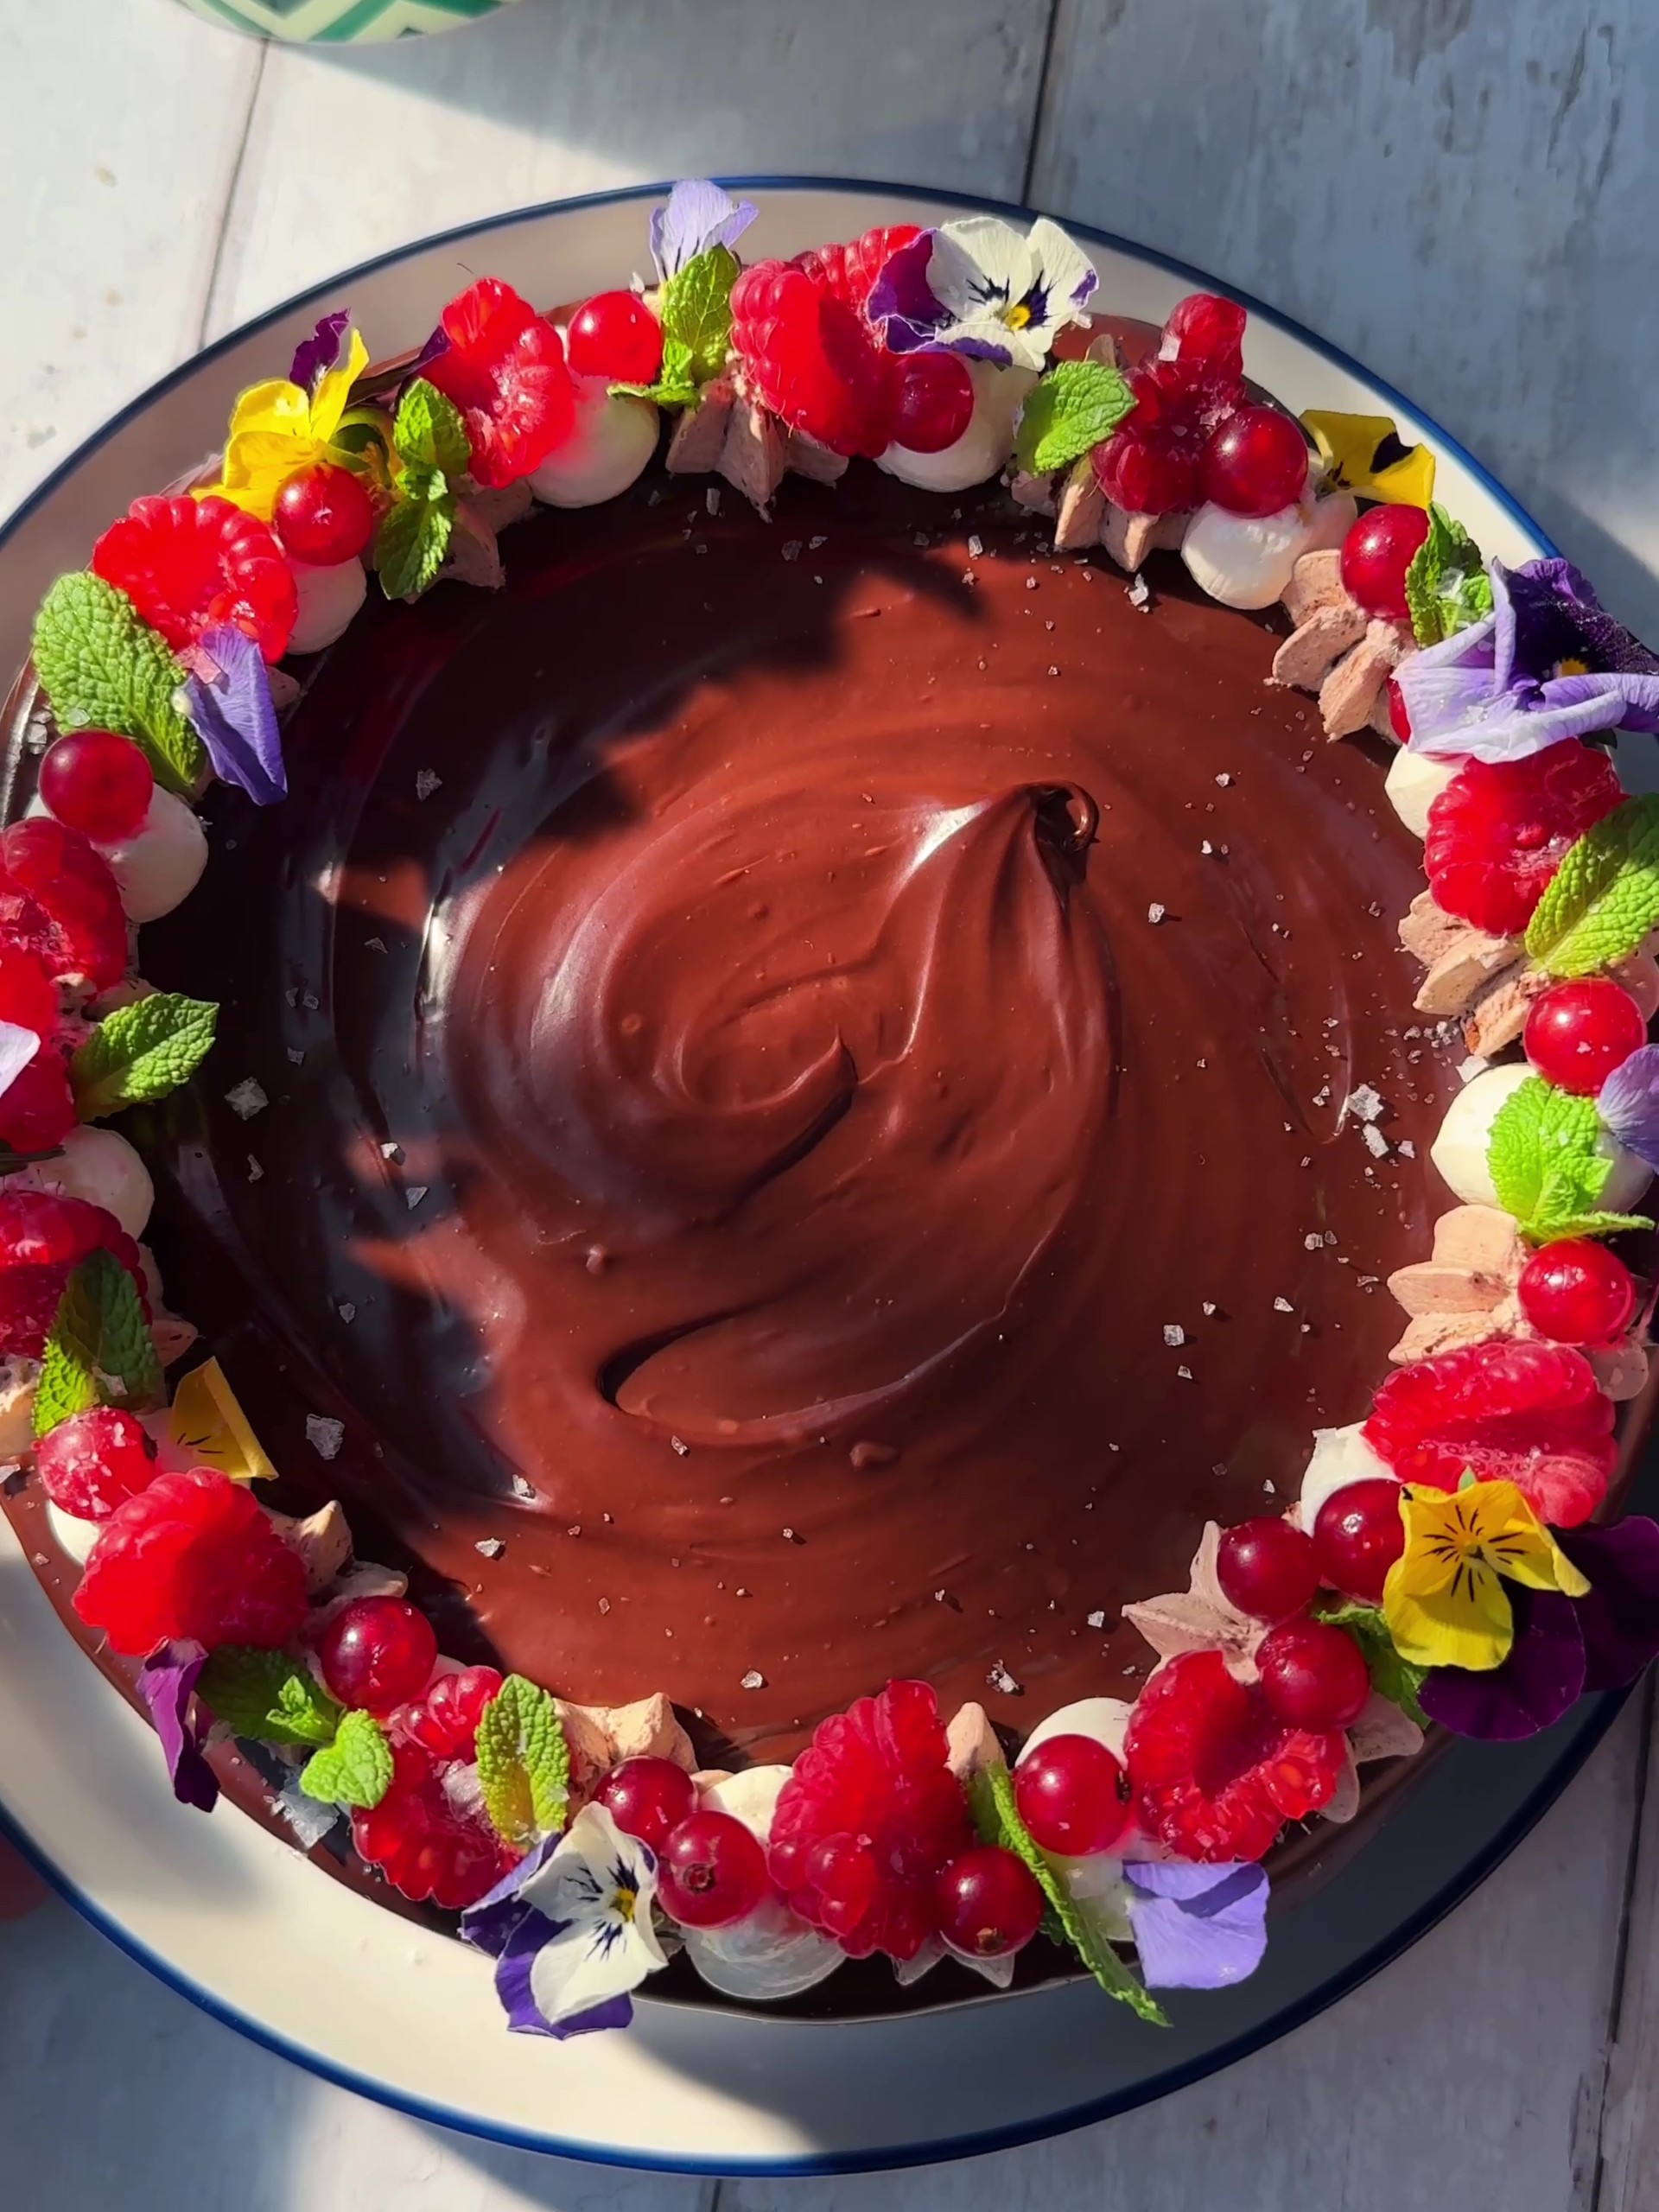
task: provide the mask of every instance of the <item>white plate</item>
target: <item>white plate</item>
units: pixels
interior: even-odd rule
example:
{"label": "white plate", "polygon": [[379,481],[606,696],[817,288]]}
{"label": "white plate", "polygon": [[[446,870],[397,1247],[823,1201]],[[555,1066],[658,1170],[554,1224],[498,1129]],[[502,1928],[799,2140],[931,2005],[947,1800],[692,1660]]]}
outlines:
{"label": "white plate", "polygon": [[[1351,1873],[1279,1924],[1269,1972],[1246,1990],[1177,2002],[1174,2029],[1162,2037],[1085,1986],[880,2023],[791,2023],[645,2001],[632,2031],[556,2044],[505,2033],[485,1959],[362,1900],[228,1808],[209,1821],[174,1804],[151,1733],[64,1635],[4,1519],[0,1519],[0,1764],[9,1827],[67,1897],[126,1949],[209,2012],[327,2076],[429,2118],[497,2139],[604,2161],[700,2171],[818,2171],[964,2154],[1077,2124],[1193,2077],[1302,2018],[1419,1932],[1528,1826],[1606,1723],[1594,1706],[1541,1749],[1481,1769],[1480,1789],[1437,1770]],[[0,536],[0,669],[9,677],[25,657],[33,612],[54,575],[85,563],[95,537],[131,498],[180,477],[213,448],[238,389],[277,372],[322,311],[348,304],[378,357],[420,343],[446,299],[486,270],[542,302],[584,297],[645,265],[649,188],[515,214],[374,262],[245,327],[159,384],[55,473]],[[1406,440],[1426,436],[1440,456],[1440,493],[1486,550],[1512,561],[1551,550],[1516,504],[1436,426],[1308,334],[1253,306],[1245,352],[1249,372],[1289,404],[1391,414]],[[762,211],[745,251],[784,255],[884,222],[948,220],[965,202],[886,188],[748,181]],[[1201,276],[1110,240],[1092,238],[1103,307],[1159,321]]]}

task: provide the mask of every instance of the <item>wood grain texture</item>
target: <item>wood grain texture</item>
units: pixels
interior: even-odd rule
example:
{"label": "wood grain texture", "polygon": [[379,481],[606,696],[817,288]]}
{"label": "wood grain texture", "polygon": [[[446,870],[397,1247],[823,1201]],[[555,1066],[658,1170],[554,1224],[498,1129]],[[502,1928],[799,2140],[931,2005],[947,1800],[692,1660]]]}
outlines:
{"label": "wood grain texture", "polygon": [[1629,620],[1659,632],[1659,397],[1642,320],[1659,289],[1659,245],[1648,151],[1659,96],[1659,13],[1648,0],[1261,0],[1236,9],[1199,0],[1062,0],[1033,175],[1034,200],[1198,264],[1306,322],[1409,393],[1510,484]]}
{"label": "wood grain texture", "polygon": [[613,185],[710,170],[861,175],[1017,196],[1023,182],[1039,87],[1048,0],[950,0],[945,37],[938,0],[838,0],[835,7],[765,4],[765,0],[523,0],[523,4],[458,36],[347,53],[275,48],[270,54],[233,200],[211,317],[219,329],[389,245],[509,207]]}
{"label": "wood grain texture", "polygon": [[198,345],[226,200],[261,60],[259,47],[219,35],[156,0],[0,0],[0,201],[7,234],[0,270],[0,515],[8,511],[120,404]]}

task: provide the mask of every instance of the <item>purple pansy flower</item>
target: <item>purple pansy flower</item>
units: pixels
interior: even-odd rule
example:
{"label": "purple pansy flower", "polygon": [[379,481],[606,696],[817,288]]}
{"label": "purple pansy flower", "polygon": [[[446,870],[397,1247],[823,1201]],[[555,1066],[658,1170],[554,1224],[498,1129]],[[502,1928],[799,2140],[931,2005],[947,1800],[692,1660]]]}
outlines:
{"label": "purple pansy flower", "polygon": [[1131,1862],[1122,1867],[1128,1915],[1147,1986],[1159,1988],[1219,1988],[1243,1980],[1255,1969],[1265,1952],[1268,1878],[1263,1867],[1255,1862],[1202,1865],[1177,1862]]}
{"label": "purple pansy flower", "polygon": [[1631,1516],[1605,1526],[1584,1525],[1555,1534],[1562,1551],[1591,1582],[1591,1591],[1574,1602],[1585,1646],[1586,1693],[1623,1688],[1634,1681],[1659,1654],[1659,1523],[1644,1516]]}
{"label": "purple pansy flower", "polygon": [[245,790],[257,805],[270,804],[286,796],[287,785],[280,734],[265,664],[257,645],[240,630],[226,624],[210,630],[185,654],[187,713],[201,738],[217,776]]}
{"label": "purple pansy flower", "polygon": [[304,341],[295,350],[288,380],[310,396],[324,374],[340,365],[345,355],[346,337],[351,327],[350,310],[343,309],[322,317],[318,322],[311,337]]}
{"label": "purple pansy flower", "polygon": [[868,308],[871,320],[885,325],[887,345],[897,353],[938,347],[1002,365],[1041,371],[1061,327],[1085,319],[1084,309],[1098,283],[1097,273],[1083,251],[1057,224],[1040,217],[1024,235],[998,218],[979,215],[924,232],[890,257],[870,293]]}
{"label": "purple pansy flower", "polygon": [[201,1750],[201,1737],[192,1713],[193,1694],[207,1656],[203,1645],[190,1640],[162,1645],[141,1668],[137,1686],[151,1717],[178,1802],[211,1812],[219,1795],[218,1783]]}
{"label": "purple pansy flower", "polygon": [[1395,676],[1410,723],[1410,749],[1427,756],[1471,756],[1488,762],[1517,761],[1565,739],[1615,728],[1659,733],[1659,659],[1603,609],[1587,582],[1571,563],[1559,558],[1530,562],[1511,570],[1495,560],[1488,566],[1495,600],[1492,613],[1444,641],[1407,657]]}
{"label": "purple pansy flower", "polygon": [[667,203],[652,210],[649,229],[650,246],[660,281],[665,283],[689,262],[717,244],[731,249],[757,216],[758,207],[747,200],[734,202],[721,187],[709,180],[684,180],[673,186]]}
{"label": "purple pansy flower", "polygon": [[1637,1049],[1606,1078],[1596,1097],[1597,1110],[1616,1140],[1659,1172],[1659,1046],[1647,1045]]}

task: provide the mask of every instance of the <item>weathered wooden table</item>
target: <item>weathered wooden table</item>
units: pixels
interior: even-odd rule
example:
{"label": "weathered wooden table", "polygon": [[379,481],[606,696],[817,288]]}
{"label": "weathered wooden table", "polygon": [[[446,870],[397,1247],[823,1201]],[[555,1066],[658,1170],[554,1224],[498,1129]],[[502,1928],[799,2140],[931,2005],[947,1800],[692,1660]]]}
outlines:
{"label": "weathered wooden table", "polygon": [[[266,49],[207,27],[159,0],[0,0],[0,514],[121,402],[210,336],[333,270],[406,238],[517,205],[657,175],[772,170],[896,178],[1029,200],[1192,259],[1303,319],[1409,392],[1503,475],[1628,621],[1659,636],[1658,235],[1646,157],[1659,99],[1659,13],[1648,0],[532,0],[463,35],[354,55]],[[630,2212],[1012,2212],[1118,2205],[1142,2212],[1375,2212],[1659,2208],[1659,2116],[1649,2133],[1647,2082],[1659,2043],[1659,1792],[1647,1791],[1650,1700],[1641,1700],[1535,1836],[1446,1927],[1363,1990],[1279,2046],[1152,2109],[1039,2148],[886,2179],[722,2184],[619,2176],[467,2143],[330,2089],[202,2018],[55,1904],[0,1931],[0,2202],[65,2212],[360,2212],[628,2206]]]}

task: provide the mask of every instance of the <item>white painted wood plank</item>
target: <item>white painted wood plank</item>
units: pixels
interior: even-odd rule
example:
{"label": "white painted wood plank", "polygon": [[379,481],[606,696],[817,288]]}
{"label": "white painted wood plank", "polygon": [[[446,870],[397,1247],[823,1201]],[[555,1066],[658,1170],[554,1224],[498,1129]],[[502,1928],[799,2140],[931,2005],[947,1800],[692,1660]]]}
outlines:
{"label": "white painted wood plank", "polygon": [[1048,0],[837,0],[833,7],[761,0],[523,0],[521,4],[455,37],[415,41],[358,52],[271,49],[233,202],[211,319],[219,329],[388,246],[510,207],[622,183],[714,171],[840,173],[1018,195],[1035,108]]}
{"label": "white painted wood plank", "polygon": [[639,2176],[483,2145],[415,2121],[327,2085],[219,2025],[124,1956],[56,1900],[28,1920],[0,1928],[0,2141],[4,2146],[0,2200],[16,2212],[705,2212],[710,2188],[687,2177]]}
{"label": "white painted wood plank", "polygon": [[1407,391],[1505,479],[1627,619],[1659,635],[1659,385],[1650,370],[1652,303],[1659,295],[1659,243],[1649,151],[1659,109],[1659,13],[1648,0],[1255,0],[1249,7],[1172,4],[1172,0],[1063,0],[1033,186],[1036,200],[1192,261],[1306,321]]}
{"label": "white painted wood plank", "polygon": [[5,0],[0,6],[0,207],[5,214],[5,251],[0,257],[0,515],[4,513],[117,406],[196,346],[216,251],[220,217],[260,63],[258,47],[226,36],[157,0]]}
{"label": "white painted wood plank", "polygon": [[1659,2212],[1659,1790],[1650,1763],[1632,1885],[1622,1980],[1612,2031],[1601,2144],[1604,2168],[1596,2200],[1597,2212]]}
{"label": "white painted wood plank", "polygon": [[[969,2163],[902,2174],[797,2183],[787,2195],[766,2182],[728,2184],[721,2212],[1081,2212],[1109,2206],[1157,2212],[1440,2212],[1449,2206],[1503,2207],[1510,2212],[1589,2212],[1608,2017],[1636,1791],[1642,1714],[1630,1709],[1568,1794],[1503,1868],[1447,1923],[1363,1988],[1287,2040],[1158,2105],[1058,2140]],[[1363,1880],[1363,1862],[1344,1878]]]}

